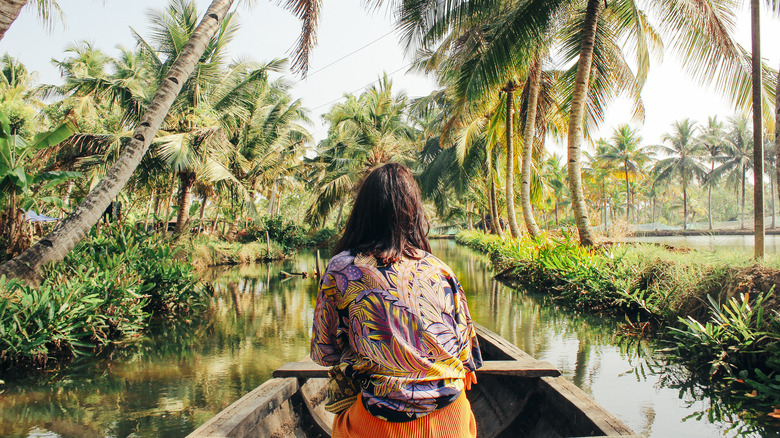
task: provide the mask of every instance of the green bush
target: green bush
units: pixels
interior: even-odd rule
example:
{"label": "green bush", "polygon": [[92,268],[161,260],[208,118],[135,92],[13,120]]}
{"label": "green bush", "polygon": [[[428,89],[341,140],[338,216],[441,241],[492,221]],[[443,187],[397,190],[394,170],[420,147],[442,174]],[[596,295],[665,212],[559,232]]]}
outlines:
{"label": "green bush", "polygon": [[151,316],[172,317],[188,314],[205,306],[206,300],[198,285],[191,265],[175,260],[170,246],[163,240],[129,228],[114,227],[100,237],[93,234],[80,244],[60,263],[46,270],[39,288],[26,286],[17,281],[2,281],[0,288],[0,363],[30,362],[44,366],[49,359],[63,359],[99,349],[116,341],[133,337],[147,326]]}

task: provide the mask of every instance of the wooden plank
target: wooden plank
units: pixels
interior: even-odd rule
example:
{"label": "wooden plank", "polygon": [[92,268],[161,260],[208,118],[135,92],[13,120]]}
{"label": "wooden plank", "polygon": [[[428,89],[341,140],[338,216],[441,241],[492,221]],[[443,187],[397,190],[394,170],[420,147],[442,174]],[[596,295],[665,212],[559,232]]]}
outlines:
{"label": "wooden plank", "polygon": [[555,377],[560,376],[561,372],[551,364],[546,362],[538,361],[529,364],[514,360],[509,360],[505,361],[485,361],[482,367],[477,370],[477,375],[481,374],[502,375],[520,377]]}
{"label": "wooden plank", "polygon": [[[482,367],[477,370],[477,375],[486,374],[503,375],[521,377],[556,377],[560,375],[560,371],[556,369],[553,365],[547,362],[535,361],[501,360],[503,361],[485,361]],[[321,378],[327,378],[328,367],[321,366],[313,362],[289,362],[273,372],[273,377]]]}
{"label": "wooden plank", "polygon": [[328,371],[329,367],[322,366],[313,362],[300,362],[290,362],[284,365],[273,372],[273,377],[286,377],[309,378],[328,378]]}
{"label": "wooden plank", "polygon": [[[272,413],[287,403],[290,397],[299,390],[297,379],[271,379],[229,406],[189,435],[188,438],[207,438],[245,436],[247,431],[254,429]],[[290,418],[279,419],[281,423],[295,423],[294,415],[290,410],[283,410],[282,414]]]}
{"label": "wooden plank", "polygon": [[541,379],[540,391],[545,393],[547,400],[565,417],[573,420],[579,417],[583,417],[595,427],[597,432],[609,437],[619,436],[623,437],[636,435],[633,431],[614,415],[604,408],[577,386],[562,377],[546,377]]}

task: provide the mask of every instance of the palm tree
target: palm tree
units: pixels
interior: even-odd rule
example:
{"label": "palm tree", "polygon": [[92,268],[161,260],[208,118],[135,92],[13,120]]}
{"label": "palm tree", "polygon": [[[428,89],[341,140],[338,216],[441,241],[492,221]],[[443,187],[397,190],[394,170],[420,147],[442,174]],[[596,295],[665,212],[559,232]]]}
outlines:
{"label": "palm tree", "polygon": [[307,219],[317,226],[323,222],[334,207],[342,204],[348,195],[356,189],[357,185],[371,170],[388,162],[393,161],[411,164],[413,160],[413,151],[417,133],[406,121],[407,99],[403,94],[393,95],[391,80],[385,75],[379,82],[378,86],[373,86],[358,97],[348,95],[346,101],[335,105],[330,112],[323,116],[330,124],[328,138],[318,146],[319,152],[314,163],[321,169],[313,178],[316,189],[316,200],[307,213]]}
{"label": "palm tree", "polygon": [[[750,4],[751,16],[751,37],[752,49],[751,53],[753,128],[754,200],[754,253],[756,260],[764,257],[764,239],[765,235],[764,224],[764,196],[763,192],[764,186],[763,182],[764,172],[764,148],[762,118],[762,68],[760,34],[760,17],[759,0],[751,0]],[[776,6],[777,0],[772,0]]]}
{"label": "palm tree", "polygon": [[705,181],[708,191],[708,225],[710,230],[713,230],[712,219],[712,188],[717,182],[714,171],[716,162],[717,162],[725,146],[726,140],[725,141],[726,134],[722,122],[718,121],[716,117],[710,117],[706,126],[702,128],[701,133],[698,139],[702,146],[708,154],[711,167],[709,172]]}
{"label": "palm tree", "polygon": [[630,181],[642,175],[645,165],[650,161],[653,154],[648,147],[640,146],[642,140],[637,131],[629,126],[624,124],[614,129],[611,143],[607,143],[604,151],[600,154],[599,158],[608,162],[616,164],[615,168],[622,171],[624,175],[626,194],[626,220],[629,220],[631,202],[632,198],[630,188]]}
{"label": "palm tree", "polygon": [[[0,41],[5,33],[18,16],[21,10],[28,2],[28,0],[2,0],[0,3]],[[53,19],[55,16],[62,18],[64,14],[55,0],[31,0],[30,4],[36,8],[38,15],[44,22],[47,28],[53,27]]]}
{"label": "palm tree", "polygon": [[[731,126],[727,136],[727,142],[724,148],[721,160],[722,164],[714,171],[715,178],[719,178],[724,175],[728,175],[728,182],[735,187],[741,186],[741,229],[744,229],[745,209],[746,177],[748,171],[753,165],[753,142],[751,136],[752,135],[746,118],[733,118],[730,122]],[[755,214],[759,214],[764,210],[762,209]]]}
{"label": "palm tree", "polygon": [[683,229],[687,229],[688,184],[696,178],[703,179],[706,175],[706,171],[699,161],[703,153],[701,145],[695,141],[696,124],[688,118],[674,123],[672,132],[663,135],[663,140],[670,145],[660,145],[653,147],[658,151],[669,156],[657,162],[654,168],[656,175],[656,183],[668,181],[675,177],[679,177],[681,181],[683,194]]}
{"label": "palm tree", "polygon": [[[127,146],[109,172],[76,209],[51,232],[34,245],[15,258],[0,266],[0,275],[34,281],[41,266],[59,261],[85,236],[87,232],[98,220],[106,208],[128,181],[143,157],[163,122],[176,97],[190,76],[210,41],[220,28],[223,21],[233,3],[233,0],[213,0],[204,17],[169,70],[165,80],[160,85],[148,109],[141,118],[140,122]],[[0,22],[0,33],[7,29]]]}

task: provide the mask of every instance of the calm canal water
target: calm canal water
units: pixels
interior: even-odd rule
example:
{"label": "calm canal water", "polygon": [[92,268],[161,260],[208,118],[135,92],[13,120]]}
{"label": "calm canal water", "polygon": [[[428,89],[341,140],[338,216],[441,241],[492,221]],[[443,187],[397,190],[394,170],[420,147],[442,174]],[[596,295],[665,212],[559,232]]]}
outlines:
{"label": "calm canal water", "polygon": [[[752,255],[754,247],[754,235],[702,235],[700,236],[672,236],[650,237],[628,237],[622,240],[629,242],[643,242],[664,244],[676,247],[682,247],[714,251],[717,250],[726,250],[743,251]],[[780,256],[780,235],[765,235],[765,253],[768,255],[776,255]]]}
{"label": "calm canal water", "polygon": [[[207,315],[187,325],[159,327],[154,334],[128,348],[118,349],[100,359],[83,361],[65,371],[24,378],[0,375],[0,437],[182,437],[234,401],[269,378],[276,367],[307,355],[316,290],[316,280],[297,277],[280,279],[279,270],[314,272],[314,256],[303,252],[295,261],[211,273],[213,304]],[[434,253],[452,266],[466,289],[473,318],[541,360],[549,361],[561,369],[562,373],[635,430],[650,438],[736,436],[729,423],[684,418],[708,411],[711,403],[688,396],[678,397],[679,390],[663,386],[666,378],[649,372],[646,360],[639,358],[633,349],[612,346],[616,324],[563,312],[519,291],[508,289],[493,280],[489,263],[481,256],[450,241],[433,241]]]}

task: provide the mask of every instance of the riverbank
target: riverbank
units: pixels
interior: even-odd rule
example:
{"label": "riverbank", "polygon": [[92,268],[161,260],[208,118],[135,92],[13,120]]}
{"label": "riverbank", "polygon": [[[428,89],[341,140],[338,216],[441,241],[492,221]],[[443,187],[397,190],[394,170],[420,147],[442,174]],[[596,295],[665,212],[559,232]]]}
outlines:
{"label": "riverbank", "polygon": [[732,253],[719,255],[701,251],[670,251],[658,245],[615,244],[593,249],[581,248],[575,241],[565,236],[540,238],[505,239],[477,232],[462,232],[456,237],[458,242],[488,254],[498,273],[496,277],[508,284],[542,296],[556,304],[580,312],[604,314],[628,319],[621,332],[622,337],[653,336],[671,362],[683,364],[695,376],[699,376],[705,384],[718,387],[725,394],[733,394],[727,402],[739,414],[754,422],[775,422],[776,407],[780,402],[780,303],[775,293],[780,277],[776,261],[757,265],[748,257]]}
{"label": "riverbank", "polygon": [[113,227],[100,235],[92,234],[85,239],[58,264],[46,269],[38,286],[26,285],[16,280],[2,281],[0,288],[0,368],[12,368],[18,372],[56,368],[80,356],[95,354],[111,346],[139,338],[153,320],[185,320],[205,308],[208,300],[190,263],[177,257],[177,250],[168,240],[130,227]]}

